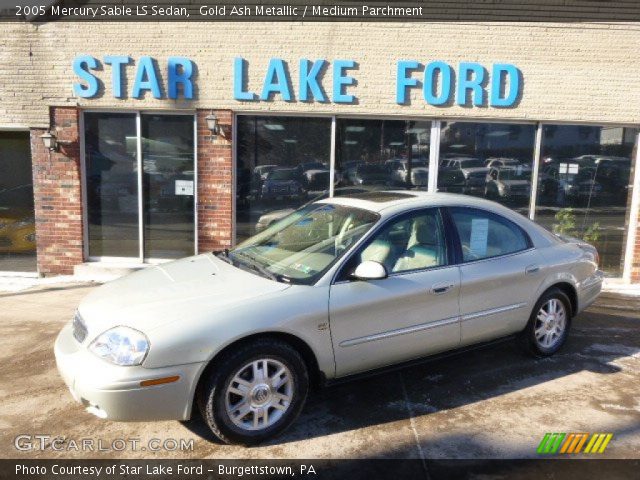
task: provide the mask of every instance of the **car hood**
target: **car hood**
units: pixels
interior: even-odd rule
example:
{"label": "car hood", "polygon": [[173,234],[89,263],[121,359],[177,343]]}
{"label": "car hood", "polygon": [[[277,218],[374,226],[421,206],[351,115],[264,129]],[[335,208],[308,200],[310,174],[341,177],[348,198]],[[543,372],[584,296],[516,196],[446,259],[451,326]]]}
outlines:
{"label": "car hood", "polygon": [[295,180],[267,180],[265,183],[266,186],[271,187],[291,186],[295,186],[299,183]]}
{"label": "car hood", "polygon": [[78,309],[86,325],[90,335],[95,336],[112,327],[122,325],[131,327],[146,332],[172,322],[178,322],[186,316],[195,315],[201,312],[218,312],[252,300],[257,297],[286,289],[289,285],[276,282],[235,267],[217,258],[211,254],[204,254],[160,265],[149,267],[99,287],[83,299]]}
{"label": "car hood", "polygon": [[500,184],[501,183],[506,186],[510,187],[519,186],[528,186],[529,182],[526,180],[500,180]]}
{"label": "car hood", "polygon": [[489,168],[485,167],[470,167],[468,168],[461,168],[461,171],[466,174],[482,173],[486,173],[489,172]]}

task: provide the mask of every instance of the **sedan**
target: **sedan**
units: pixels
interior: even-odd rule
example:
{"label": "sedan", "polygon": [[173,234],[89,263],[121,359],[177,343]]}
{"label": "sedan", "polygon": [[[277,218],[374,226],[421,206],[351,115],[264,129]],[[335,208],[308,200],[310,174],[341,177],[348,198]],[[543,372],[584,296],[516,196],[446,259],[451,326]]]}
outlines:
{"label": "sedan", "polygon": [[148,268],[97,288],[82,301],[74,318],[60,333],[54,346],[58,368],[75,399],[100,418],[132,421],[191,418],[196,408],[214,435],[226,443],[257,444],[287,429],[301,411],[312,384],[322,384],[502,338],[516,337],[521,347],[538,358],[555,354],[566,340],[573,317],[595,300],[603,285],[596,249],[580,240],[558,237],[513,211],[489,201],[455,194],[415,192],[367,192],[313,202],[230,250],[208,253]]}

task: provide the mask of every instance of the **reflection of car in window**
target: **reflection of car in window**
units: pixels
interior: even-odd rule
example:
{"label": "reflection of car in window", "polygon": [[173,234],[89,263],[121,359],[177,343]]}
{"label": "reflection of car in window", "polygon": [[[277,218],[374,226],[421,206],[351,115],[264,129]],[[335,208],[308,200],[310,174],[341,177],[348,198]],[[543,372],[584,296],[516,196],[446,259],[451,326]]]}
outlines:
{"label": "reflection of car in window", "polygon": [[457,170],[461,172],[465,179],[465,187],[463,193],[481,196],[485,194],[485,190],[486,176],[489,170],[488,168],[484,166],[484,162],[477,157],[454,157],[442,159],[440,170]]}
{"label": "reflection of car in window", "polygon": [[[385,165],[390,172],[390,181],[395,185],[408,185],[418,187],[426,187],[428,184],[428,164],[426,161],[417,159],[411,161],[410,163],[408,159],[392,159],[386,161]],[[411,182],[408,181],[409,170],[411,170]]]}
{"label": "reflection of car in window", "polygon": [[278,168],[271,171],[262,185],[260,195],[263,200],[290,199],[302,200],[306,194],[303,187],[303,179],[298,168]]}
{"label": "reflection of car in window", "polygon": [[487,173],[485,192],[486,197],[490,199],[506,202],[510,201],[526,203],[529,199],[531,188],[531,168],[527,165],[510,165],[508,166],[494,167]]}
{"label": "reflection of car in window", "polygon": [[35,227],[35,221],[33,207],[33,188],[31,184],[25,184],[3,190],[0,190],[0,253],[17,253],[32,252],[36,250]]}
{"label": "reflection of car in window", "polygon": [[347,179],[350,185],[390,185],[390,174],[388,170],[384,165],[371,163],[360,163],[347,171]]}

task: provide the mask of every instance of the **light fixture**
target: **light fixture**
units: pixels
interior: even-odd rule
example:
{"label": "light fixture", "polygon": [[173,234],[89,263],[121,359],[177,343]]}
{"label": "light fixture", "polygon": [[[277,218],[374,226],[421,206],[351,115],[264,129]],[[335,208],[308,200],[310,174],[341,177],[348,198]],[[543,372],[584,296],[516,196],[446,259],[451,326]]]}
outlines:
{"label": "light fixture", "polygon": [[44,147],[51,151],[58,151],[60,145],[65,146],[74,143],[70,140],[59,140],[54,133],[50,132],[46,132],[46,133],[40,136],[43,142]]}
{"label": "light fixture", "polygon": [[213,137],[217,136],[220,132],[220,130],[219,126],[217,122],[217,117],[212,113],[206,117],[205,118],[206,123],[208,128],[211,132]]}
{"label": "light fixture", "polygon": [[57,147],[56,142],[56,137],[49,132],[47,132],[39,137],[42,139],[42,140],[44,147],[49,150],[52,151],[56,150]]}

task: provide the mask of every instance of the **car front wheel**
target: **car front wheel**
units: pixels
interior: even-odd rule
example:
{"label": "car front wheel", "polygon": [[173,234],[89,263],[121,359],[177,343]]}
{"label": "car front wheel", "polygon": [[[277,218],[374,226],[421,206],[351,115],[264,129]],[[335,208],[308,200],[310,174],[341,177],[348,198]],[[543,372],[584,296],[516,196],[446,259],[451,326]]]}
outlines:
{"label": "car front wheel", "polygon": [[215,360],[214,367],[205,379],[198,395],[198,405],[203,418],[215,436],[225,443],[252,445],[262,442],[279,434],[291,425],[302,409],[306,398],[309,381],[305,362],[297,351],[288,344],[276,339],[262,339],[243,345]]}
{"label": "car front wheel", "polygon": [[571,302],[565,293],[561,289],[553,288],[544,293],[535,306],[526,328],[521,334],[520,339],[521,343],[527,351],[535,356],[548,356],[557,352],[566,341],[571,323]]}

